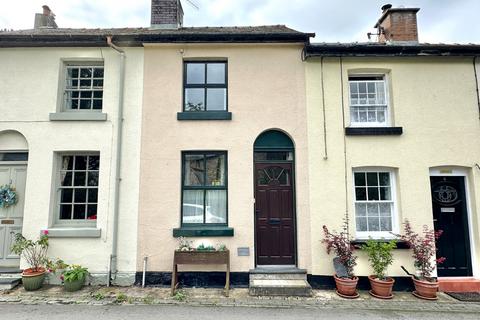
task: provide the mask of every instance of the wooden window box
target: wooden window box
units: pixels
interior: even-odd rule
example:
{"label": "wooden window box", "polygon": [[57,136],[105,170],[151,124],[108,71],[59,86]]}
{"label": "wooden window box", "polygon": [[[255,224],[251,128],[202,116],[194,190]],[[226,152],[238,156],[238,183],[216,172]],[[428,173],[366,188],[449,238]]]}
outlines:
{"label": "wooden window box", "polygon": [[230,277],[230,254],[228,249],[224,251],[174,251],[173,267],[171,287],[171,291],[172,297],[175,293],[175,290],[178,284],[178,265],[226,265],[226,281],[224,294],[228,297],[229,293]]}

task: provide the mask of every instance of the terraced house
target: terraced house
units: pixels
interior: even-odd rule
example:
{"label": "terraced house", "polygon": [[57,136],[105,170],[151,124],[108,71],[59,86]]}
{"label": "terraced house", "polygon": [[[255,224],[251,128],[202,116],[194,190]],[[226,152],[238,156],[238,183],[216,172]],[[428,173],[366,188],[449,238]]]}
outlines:
{"label": "terraced house", "polygon": [[[51,241],[49,255],[89,267],[93,282],[127,285],[135,283],[170,285],[173,270],[178,271],[182,285],[223,285],[225,277],[220,266],[174,266],[174,252],[183,236],[198,246],[226,246],[229,250],[232,285],[250,286],[252,294],[288,294],[309,295],[311,287],[333,287],[333,264],[322,243],[322,225],[339,230],[344,218],[349,217],[352,240],[359,245],[368,238],[389,239],[399,232],[406,218],[419,228],[424,224],[445,232],[438,245],[440,254],[448,259],[437,270],[443,289],[480,287],[479,244],[480,112],[478,76],[480,45],[420,44],[415,16],[420,9],[383,7],[373,40],[363,43],[310,43],[313,34],[296,31],[282,25],[246,27],[183,27],[183,9],[179,0],[151,0],[151,27],[116,29],[58,29],[48,7],[36,19],[36,29],[0,32],[0,112],[0,185],[14,185],[21,201],[9,209],[0,209],[0,265],[16,269],[25,265],[9,251],[12,231],[34,238],[43,230],[48,230]],[[397,290],[410,285],[400,266],[413,270],[413,259],[401,242],[389,273],[397,278]],[[362,283],[372,271],[361,251],[356,272]],[[288,286],[277,286],[279,279],[292,281]]]}

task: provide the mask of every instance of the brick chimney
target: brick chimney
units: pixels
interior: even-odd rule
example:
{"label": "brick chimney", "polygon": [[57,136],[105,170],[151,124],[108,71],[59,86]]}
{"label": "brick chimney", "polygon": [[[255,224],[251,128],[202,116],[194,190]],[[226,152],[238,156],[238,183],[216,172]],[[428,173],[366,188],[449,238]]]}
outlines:
{"label": "brick chimney", "polygon": [[58,27],[55,21],[55,15],[47,5],[43,5],[42,7],[43,9],[43,13],[38,13],[35,15],[34,28],[35,29],[47,28],[51,28],[55,29],[58,28]]}
{"label": "brick chimney", "polygon": [[183,9],[180,0],[151,0],[151,28],[170,29],[177,29],[183,26]]}
{"label": "brick chimney", "polygon": [[418,36],[417,19],[416,15],[420,8],[392,8],[392,4],[387,4],[382,7],[382,15],[374,27],[378,29],[379,36],[377,40],[381,43],[391,42],[418,43]]}

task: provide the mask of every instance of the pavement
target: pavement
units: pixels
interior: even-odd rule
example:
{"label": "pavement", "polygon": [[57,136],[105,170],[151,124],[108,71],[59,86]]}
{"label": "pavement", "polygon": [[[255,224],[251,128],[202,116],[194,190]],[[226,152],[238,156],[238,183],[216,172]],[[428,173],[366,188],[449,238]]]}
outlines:
{"label": "pavement", "polygon": [[[296,308],[310,309],[361,310],[375,311],[428,312],[443,313],[458,312],[464,314],[476,314],[477,320],[480,313],[480,303],[459,301],[441,292],[437,301],[430,301],[418,299],[408,292],[396,292],[393,300],[380,300],[372,297],[365,291],[360,293],[360,298],[351,300],[338,297],[333,290],[313,290],[313,297],[253,297],[248,294],[248,289],[238,288],[230,290],[229,297],[224,297],[222,289],[206,288],[193,288],[179,289],[174,297],[170,296],[170,288],[160,287],[109,287],[87,286],[81,290],[73,293],[65,292],[62,286],[51,286],[45,285],[42,289],[32,292],[25,291],[21,286],[14,289],[0,292],[0,309],[13,305],[90,305],[103,306],[132,305],[139,306],[144,305],[194,307],[230,307],[295,309]],[[4,314],[0,312],[2,319]]]}

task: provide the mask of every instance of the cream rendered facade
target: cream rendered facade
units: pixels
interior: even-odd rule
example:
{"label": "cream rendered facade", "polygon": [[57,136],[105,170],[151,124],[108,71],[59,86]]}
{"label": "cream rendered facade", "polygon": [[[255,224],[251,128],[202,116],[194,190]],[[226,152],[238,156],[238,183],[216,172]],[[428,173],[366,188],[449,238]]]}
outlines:
{"label": "cream rendered facade", "polygon": [[[173,252],[178,245],[177,239],[172,234],[173,229],[181,227],[181,167],[181,151],[226,151],[228,155],[228,227],[235,229],[233,237],[194,237],[195,245],[224,243],[231,251],[231,267],[233,272],[246,272],[255,267],[254,172],[254,142],[261,133],[271,129],[281,130],[293,140],[295,148],[296,231],[297,257],[297,267],[311,269],[311,259],[308,158],[307,149],[307,116],[305,106],[305,69],[300,56],[304,44],[270,44],[266,43],[244,44],[207,44],[157,44],[145,45],[144,102],[142,132],[139,220],[137,269],[142,270],[142,259],[148,256],[148,271],[170,273],[172,269]],[[232,113],[232,120],[197,120],[183,121],[177,120],[177,113],[182,111],[183,85],[183,62],[191,60],[219,60],[228,61],[228,111]],[[240,257],[236,252],[238,247],[249,248],[250,255]]]}
{"label": "cream rendered facade", "polygon": [[[395,221],[399,232],[404,219],[409,219],[418,232],[423,224],[433,228],[432,202],[430,175],[464,175],[466,179],[471,259],[474,277],[480,277],[480,202],[480,168],[478,164],[480,160],[480,133],[479,106],[474,69],[471,57],[310,57],[305,64],[306,70],[308,138],[309,205],[311,209],[311,231],[312,273],[316,275],[333,275],[332,256],[328,256],[321,241],[323,237],[322,226],[326,225],[331,229],[340,229],[343,217],[348,214],[351,223],[350,232],[355,238],[355,219],[353,169],[372,167],[389,168],[395,173],[396,205]],[[348,78],[353,74],[385,74],[388,85],[391,126],[403,127],[403,135],[354,136],[345,135],[345,128],[350,127],[349,90]],[[399,266],[414,270],[410,250],[397,249],[394,254],[394,263],[388,271],[391,276],[406,276]],[[363,277],[372,273],[365,255],[358,250],[359,258],[355,273]]]}
{"label": "cream rendered facade", "polygon": [[[0,93],[1,97],[0,108],[2,115],[0,122],[0,152],[11,151],[28,151],[28,161],[25,193],[21,202],[25,206],[22,232],[27,238],[36,239],[42,230],[50,230],[50,247],[47,255],[52,258],[58,257],[69,263],[80,264],[88,268],[93,277],[92,282],[106,283],[112,249],[114,215],[115,169],[119,162],[116,156],[120,75],[121,61],[118,54],[105,44],[102,48],[1,48],[0,53]],[[121,192],[119,208],[118,245],[117,269],[118,273],[114,283],[125,284],[133,283],[136,266],[137,239],[136,234],[139,185],[139,163],[143,70],[143,48],[126,48],[127,57],[125,83],[123,146],[121,172]],[[71,152],[95,152],[100,154],[97,225],[89,228],[76,227],[59,229],[55,227],[55,218],[58,214],[57,169],[57,155]],[[49,114],[56,113],[63,97],[64,66],[63,61],[87,62],[95,60],[104,62],[103,113],[107,115],[105,121],[51,121]],[[21,267],[27,266],[22,260]]]}

